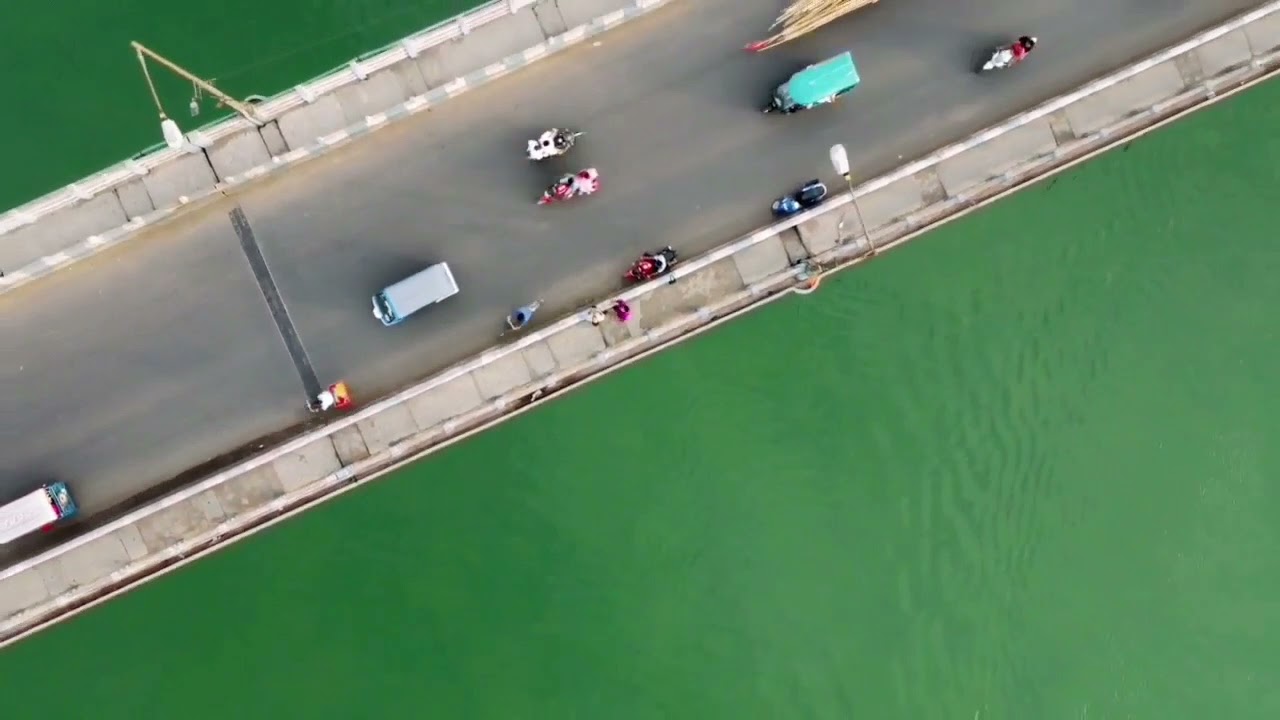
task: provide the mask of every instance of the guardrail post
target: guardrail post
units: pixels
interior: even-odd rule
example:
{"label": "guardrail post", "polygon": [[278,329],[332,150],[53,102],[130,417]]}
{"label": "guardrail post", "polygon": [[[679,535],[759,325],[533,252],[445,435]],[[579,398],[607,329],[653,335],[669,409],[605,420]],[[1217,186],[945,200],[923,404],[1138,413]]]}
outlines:
{"label": "guardrail post", "polygon": [[212,144],[207,136],[198,129],[187,132],[187,138],[191,144],[198,148],[204,149],[210,147]]}
{"label": "guardrail post", "polygon": [[147,167],[135,159],[131,158],[124,161],[123,164],[133,175],[140,177],[148,174],[149,171]]}

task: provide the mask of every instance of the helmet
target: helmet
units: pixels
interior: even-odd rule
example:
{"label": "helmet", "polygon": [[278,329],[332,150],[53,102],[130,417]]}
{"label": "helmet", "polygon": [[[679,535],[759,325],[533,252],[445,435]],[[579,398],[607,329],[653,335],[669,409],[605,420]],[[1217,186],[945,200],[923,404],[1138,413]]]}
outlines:
{"label": "helmet", "polygon": [[1030,50],[1035,46],[1037,42],[1037,38],[1033,36],[1024,36],[1019,40],[1025,49]]}

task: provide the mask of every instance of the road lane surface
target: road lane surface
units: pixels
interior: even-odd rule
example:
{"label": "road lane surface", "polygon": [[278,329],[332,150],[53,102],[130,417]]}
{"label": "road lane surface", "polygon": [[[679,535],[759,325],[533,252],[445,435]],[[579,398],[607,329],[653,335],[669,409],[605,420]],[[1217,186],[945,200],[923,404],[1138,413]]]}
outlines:
{"label": "road lane surface", "polygon": [[[119,504],[191,466],[306,418],[296,373],[227,218],[234,203],[242,206],[321,381],[344,378],[365,398],[390,391],[492,344],[509,309],[535,297],[546,299],[545,318],[607,293],[636,253],[671,243],[691,256],[765,223],[771,199],[812,177],[830,178],[826,147],[845,142],[857,177],[871,177],[1254,6],[1245,0],[886,0],[807,37],[758,56],[743,52],[741,45],[764,35],[780,4],[771,0],[685,0],[582,47],[571,50],[158,229],[127,245],[0,298],[0,385],[5,391],[0,497],[15,495],[47,477],[71,481],[88,514]],[[834,106],[787,117],[759,113],[771,89],[797,68],[845,49],[853,50],[864,84]],[[384,328],[372,317],[369,297],[379,288],[437,260],[451,262],[462,294],[396,328]],[[536,207],[533,202],[557,171],[599,167],[604,182],[600,194],[562,206]],[[1037,34],[1041,43],[1026,65],[982,78],[968,71],[989,46],[1022,33]],[[569,157],[535,166],[522,158],[523,141],[549,125],[587,130]]]}

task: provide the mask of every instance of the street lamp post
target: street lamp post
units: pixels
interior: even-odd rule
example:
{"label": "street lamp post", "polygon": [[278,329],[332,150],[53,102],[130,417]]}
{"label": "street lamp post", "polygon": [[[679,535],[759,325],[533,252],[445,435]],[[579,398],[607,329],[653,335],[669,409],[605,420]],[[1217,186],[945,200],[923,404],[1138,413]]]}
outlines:
{"label": "street lamp post", "polygon": [[849,161],[846,149],[843,144],[834,144],[829,151],[830,161],[835,171],[845,179],[850,193],[851,203],[861,227],[862,233],[867,242],[869,254],[875,255],[876,251],[875,245],[871,239],[869,229],[860,210],[854,191]]}
{"label": "street lamp post", "polygon": [[213,96],[256,126],[262,126],[263,122],[256,115],[251,106],[232,98],[219,90],[210,83],[196,76],[169,60],[134,40],[131,44],[137,56],[160,117],[162,133],[169,148],[178,149],[186,146],[186,139],[175,121],[165,113],[147,64],[148,58],[156,62],[181,77],[193,83],[195,87]]}

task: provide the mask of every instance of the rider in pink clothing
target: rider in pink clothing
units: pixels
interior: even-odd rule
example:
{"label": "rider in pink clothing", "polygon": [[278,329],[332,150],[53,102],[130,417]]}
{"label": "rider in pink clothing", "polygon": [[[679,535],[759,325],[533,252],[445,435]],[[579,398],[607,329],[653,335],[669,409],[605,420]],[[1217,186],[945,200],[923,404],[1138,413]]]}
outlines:
{"label": "rider in pink clothing", "polygon": [[1012,45],[1010,49],[1013,55],[1013,63],[1016,64],[1022,61],[1030,51],[1034,48],[1036,41],[1035,37],[1026,36],[1022,36]]}

